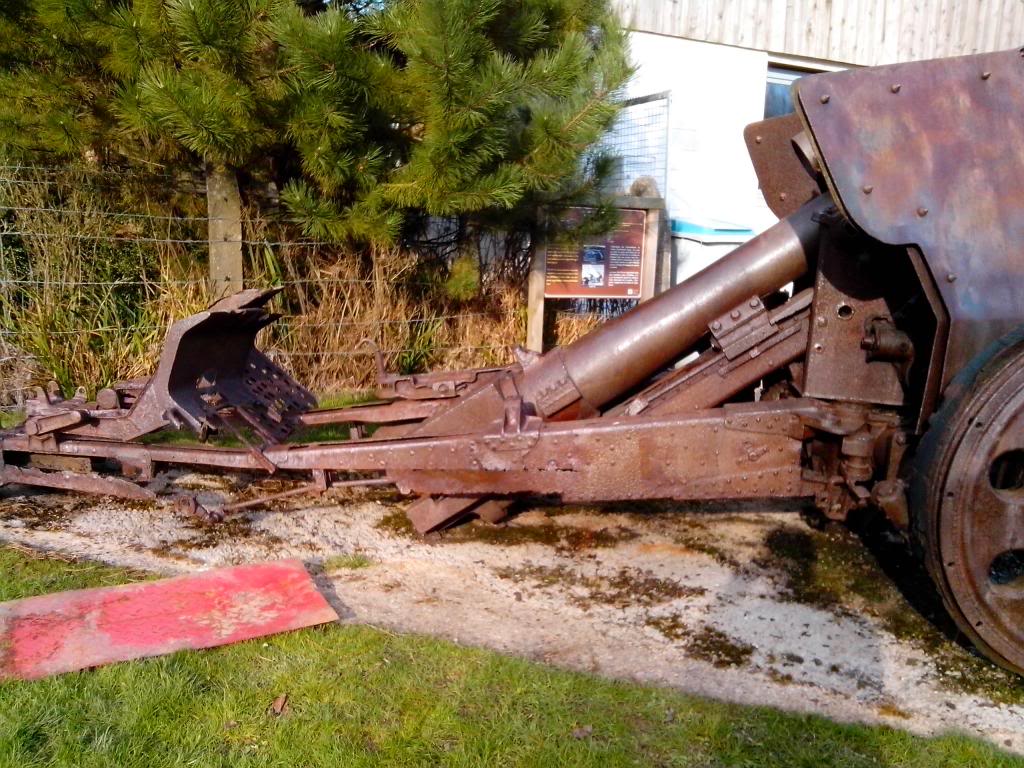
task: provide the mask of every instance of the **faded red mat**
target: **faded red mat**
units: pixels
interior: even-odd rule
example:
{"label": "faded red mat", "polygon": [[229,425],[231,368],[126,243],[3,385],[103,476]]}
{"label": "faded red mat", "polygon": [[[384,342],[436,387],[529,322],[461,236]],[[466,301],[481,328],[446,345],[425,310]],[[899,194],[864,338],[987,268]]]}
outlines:
{"label": "faded red mat", "polygon": [[186,576],[121,586],[70,591],[0,603],[0,679],[32,679],[116,662],[161,655],[180,650],[208,648],[338,620],[338,616],[317,589],[302,563],[297,559],[216,569]]}

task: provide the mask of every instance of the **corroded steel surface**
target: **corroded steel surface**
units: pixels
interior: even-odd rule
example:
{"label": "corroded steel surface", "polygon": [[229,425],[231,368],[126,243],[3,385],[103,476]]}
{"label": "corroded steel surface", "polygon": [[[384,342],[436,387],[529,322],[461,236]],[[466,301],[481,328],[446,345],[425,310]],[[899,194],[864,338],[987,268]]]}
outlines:
{"label": "corroded steel surface", "polygon": [[803,126],[796,113],[766,120],[749,125],[744,131],[744,139],[765,200],[772,212],[781,219],[788,216],[821,193],[812,168],[808,168],[808,159],[802,155],[794,141],[803,132]]}
{"label": "corroded steel surface", "polygon": [[[884,321],[892,325],[892,310],[886,294],[890,282],[877,279],[882,268],[894,273],[894,257],[883,251],[876,256],[872,251],[878,251],[864,238],[847,231],[841,226],[828,227],[823,234],[814,289],[813,314],[802,391],[809,396],[827,399],[896,406],[903,406],[905,395],[899,367],[893,360],[864,354],[871,325]],[[861,362],[856,374],[851,376],[850,361]],[[856,263],[858,268],[851,270],[851,263]]]}
{"label": "corroded steel surface", "polygon": [[951,323],[944,379],[947,383],[973,356],[1024,320],[1023,267],[1019,255],[1024,238],[1024,119],[1024,55],[1011,51],[818,75],[803,78],[794,86],[837,202],[856,225],[881,242],[896,245],[916,244],[923,252],[947,307]]}
{"label": "corroded steel surface", "polygon": [[125,479],[101,476],[91,473],[79,473],[65,470],[45,471],[26,467],[4,466],[0,465],[0,484],[16,484],[104,495],[139,501],[153,501],[157,495],[151,491]]}
{"label": "corroded steel surface", "polygon": [[180,650],[207,648],[334,621],[339,617],[318,591],[301,562],[290,560],[218,569],[182,577],[115,587],[80,590],[22,599],[0,604],[0,679],[33,679],[117,662],[165,654]]}
{"label": "corroded steel surface", "polygon": [[781,407],[746,405],[663,418],[641,417],[622,422],[601,419],[542,427],[536,435],[527,435],[517,450],[480,441],[473,443],[449,437],[440,448],[470,453],[472,460],[430,462],[419,456],[414,464],[400,459],[389,473],[400,483],[423,493],[451,493],[473,496],[533,493],[554,494],[566,501],[582,502],[652,498],[681,499],[791,497],[812,496],[816,490],[802,480],[798,459],[802,448],[800,418],[815,410],[815,404],[793,399]]}
{"label": "corroded steel surface", "polygon": [[438,400],[428,400],[410,399],[384,403],[372,403],[334,409],[322,409],[303,413],[296,418],[302,426],[314,426],[334,424],[387,424],[421,420],[435,414],[443,406],[443,402]]}

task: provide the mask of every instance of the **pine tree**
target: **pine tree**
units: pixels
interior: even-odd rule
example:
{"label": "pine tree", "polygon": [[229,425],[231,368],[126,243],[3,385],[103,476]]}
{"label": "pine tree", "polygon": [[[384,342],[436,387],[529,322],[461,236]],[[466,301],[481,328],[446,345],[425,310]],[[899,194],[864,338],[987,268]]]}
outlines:
{"label": "pine tree", "polygon": [[68,36],[65,29],[60,32],[48,26],[53,19],[53,9],[35,0],[11,0],[0,10],[0,86],[5,96],[0,102],[0,145],[7,160],[55,162],[107,145],[114,125],[108,109],[114,85],[100,65],[101,51],[91,46],[79,35]]}
{"label": "pine tree", "polygon": [[328,239],[387,240],[400,228],[401,212],[378,201],[379,187],[404,161],[407,139],[397,122],[401,104],[394,96],[398,84],[388,54],[365,33],[365,15],[333,5],[311,16],[289,8],[279,16],[277,27],[285,90],[285,133],[296,153],[300,171],[287,180],[281,198],[303,222],[308,235]]}
{"label": "pine tree", "polygon": [[[402,212],[420,211],[439,216],[468,215],[502,224],[535,218],[537,204],[568,199],[593,191],[596,170],[580,161],[608,127],[615,116],[614,95],[629,76],[624,34],[602,0],[397,0],[366,19],[362,27],[382,65],[368,69],[360,82],[364,88],[377,83],[378,93],[368,106],[381,110],[391,121],[390,128],[370,119],[371,152],[354,163],[363,177],[354,193],[346,184],[347,164],[327,164],[288,186],[284,198],[309,221],[308,231],[322,235],[347,231],[354,219],[377,219],[395,233]],[[304,114],[320,125],[338,102],[311,98],[323,73],[341,61],[325,59],[299,72],[291,85]]]}
{"label": "pine tree", "polygon": [[374,242],[394,238],[422,214],[511,221],[532,217],[537,204],[576,196],[592,187],[594,177],[580,160],[614,117],[614,94],[628,75],[624,36],[602,0],[300,0],[11,0],[0,12],[0,84],[7,96],[0,106],[0,153],[8,157],[103,162],[141,161],[183,165],[274,180],[283,188],[282,199],[313,237]]}

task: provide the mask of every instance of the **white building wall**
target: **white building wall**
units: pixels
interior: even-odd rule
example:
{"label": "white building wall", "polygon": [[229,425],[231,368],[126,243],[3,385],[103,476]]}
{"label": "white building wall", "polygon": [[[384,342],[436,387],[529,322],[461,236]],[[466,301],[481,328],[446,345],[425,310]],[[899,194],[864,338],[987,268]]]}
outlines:
{"label": "white building wall", "polygon": [[637,71],[627,88],[627,97],[638,97],[665,91],[670,93],[668,140],[668,188],[664,191],[669,217],[708,227],[723,225],[759,231],[775,221],[762,199],[741,133],[746,125],[763,118],[768,57],[767,53],[646,33],[635,32],[630,34],[631,54]]}

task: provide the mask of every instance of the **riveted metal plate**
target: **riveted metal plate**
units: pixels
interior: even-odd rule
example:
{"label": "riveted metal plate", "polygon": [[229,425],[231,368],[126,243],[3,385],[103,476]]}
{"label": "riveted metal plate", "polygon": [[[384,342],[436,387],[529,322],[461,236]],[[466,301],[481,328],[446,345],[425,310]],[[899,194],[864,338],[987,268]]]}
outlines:
{"label": "riveted metal plate", "polygon": [[791,114],[750,124],[744,131],[744,138],[765,201],[774,214],[780,218],[785,218],[822,192],[815,177],[808,169],[793,143],[794,138],[803,131],[803,126],[797,114]]}
{"label": "riveted metal plate", "polygon": [[802,78],[795,86],[799,104],[811,131],[833,196],[846,215],[870,236],[890,245],[918,245],[935,278],[950,315],[951,324],[944,373],[944,383],[991,342],[1005,334],[1024,317],[1024,293],[1019,289],[1024,267],[1018,254],[1024,233],[1024,152],[1024,58],[1018,50],[825,74]]}

